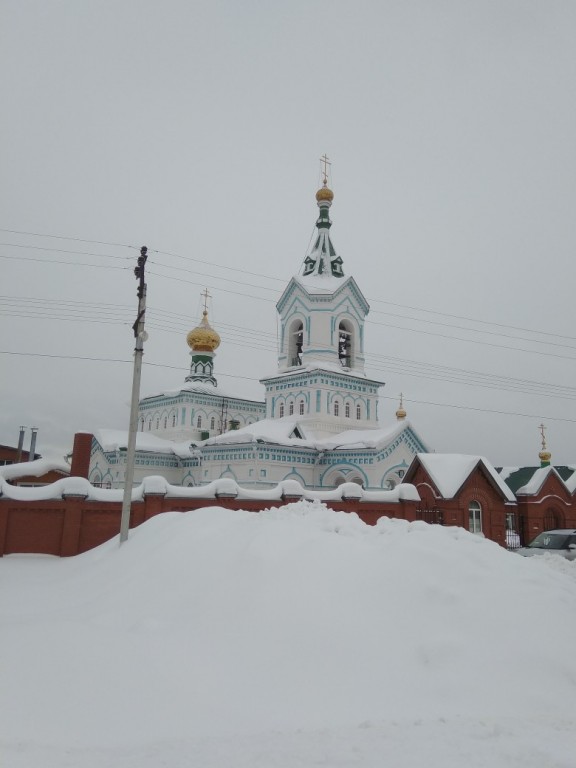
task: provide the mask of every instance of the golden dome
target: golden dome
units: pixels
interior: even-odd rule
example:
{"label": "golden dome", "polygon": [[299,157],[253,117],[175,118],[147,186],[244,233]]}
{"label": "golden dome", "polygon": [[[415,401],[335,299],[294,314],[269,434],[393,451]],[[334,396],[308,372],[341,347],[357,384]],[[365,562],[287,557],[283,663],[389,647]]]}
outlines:
{"label": "golden dome", "polygon": [[202,319],[199,325],[188,333],[187,338],[187,342],[190,348],[195,352],[212,352],[217,349],[220,344],[220,336],[210,325],[207,318],[208,312],[204,310]]}
{"label": "golden dome", "polygon": [[407,413],[403,406],[403,395],[401,392],[400,397],[400,402],[399,407],[396,413],[397,420],[402,420],[406,418],[407,414]]}
{"label": "golden dome", "polygon": [[538,456],[542,463],[543,462],[550,463],[551,457],[551,452],[546,450],[542,450],[544,451],[539,452]]}
{"label": "golden dome", "polygon": [[316,194],[316,199],[318,202],[325,201],[332,201],[334,197],[332,190],[327,187],[326,183],[325,181],[323,187],[318,190]]}

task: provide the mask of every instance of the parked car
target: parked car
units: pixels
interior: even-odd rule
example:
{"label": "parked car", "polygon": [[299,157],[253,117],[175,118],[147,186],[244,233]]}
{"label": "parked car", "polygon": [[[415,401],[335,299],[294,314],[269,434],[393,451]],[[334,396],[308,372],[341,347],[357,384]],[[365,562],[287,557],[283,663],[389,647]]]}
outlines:
{"label": "parked car", "polygon": [[528,546],[519,548],[515,550],[518,554],[525,556],[531,556],[539,554],[548,553],[559,555],[564,557],[569,560],[576,560],[576,529],[558,529],[540,533]]}

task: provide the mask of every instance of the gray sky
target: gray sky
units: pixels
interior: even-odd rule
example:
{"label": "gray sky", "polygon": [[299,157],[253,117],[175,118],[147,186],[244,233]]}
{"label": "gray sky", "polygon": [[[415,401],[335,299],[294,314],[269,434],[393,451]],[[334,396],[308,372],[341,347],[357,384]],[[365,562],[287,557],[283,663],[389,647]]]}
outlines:
{"label": "gray sky", "polygon": [[[576,330],[574,322],[574,257],[576,242],[576,4],[549,0],[412,0],[351,2],[136,0],[107,1],[5,2],[0,6],[3,173],[0,212],[0,266],[1,388],[0,443],[16,444],[19,424],[40,426],[38,448],[45,456],[68,451],[75,430],[103,427],[127,428],[136,297],[133,270],[140,245],[149,246],[147,341],[141,395],[182,384],[190,362],[184,336],[199,320],[204,286],[212,293],[211,320],[223,339],[215,361],[219,383],[247,397],[263,398],[258,379],[276,369],[276,300],[305,255],[317,212],[314,195],[319,182],[319,156],[326,152],[332,160],[332,240],[372,306],[366,329],[368,374],[384,381],[381,422],[393,421],[400,390],[410,418],[429,446],[440,452],[483,453],[496,464],[537,463],[540,423],[544,419],[554,463],[576,462]],[[135,248],[18,234],[6,230],[131,245]],[[88,356],[98,361],[39,356]]]}

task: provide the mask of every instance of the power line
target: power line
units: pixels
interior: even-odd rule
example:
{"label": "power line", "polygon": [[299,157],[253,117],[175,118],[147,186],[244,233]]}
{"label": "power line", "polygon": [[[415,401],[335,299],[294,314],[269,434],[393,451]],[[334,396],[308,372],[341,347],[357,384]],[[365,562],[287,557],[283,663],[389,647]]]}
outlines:
{"label": "power line", "polygon": [[120,243],[114,243],[103,241],[86,239],[75,237],[32,232],[0,228],[0,232],[49,238],[73,241],[89,243],[93,244],[106,245],[114,247],[125,247],[139,250],[137,246]]}
{"label": "power line", "polygon": [[8,243],[0,242],[0,246],[6,247],[23,248],[30,250],[40,250],[48,252],[53,252],[77,255],[90,256],[123,260],[125,261],[132,260],[132,256],[118,256],[114,255],[79,251],[55,248],[35,246],[31,245]]}
{"label": "power line", "polygon": [[[472,411],[477,412],[511,416],[569,423],[576,423],[576,419],[569,418],[530,414],[469,406],[458,405],[451,403],[442,403],[410,399],[410,403]],[[68,355],[59,355],[44,353],[31,353],[0,350],[0,354],[31,357],[78,360],[96,362],[105,362],[129,364],[131,360]],[[144,364],[149,366],[184,371],[184,367],[146,362]],[[260,381],[255,377],[241,376],[219,372],[218,376],[229,378],[235,378],[253,381]],[[389,396],[381,396],[385,399],[396,400],[396,398]]]}
{"label": "power line", "polygon": [[[518,326],[510,325],[433,310],[421,308],[380,299],[370,298],[368,302],[387,305],[418,312],[467,321],[478,324],[526,332],[533,334],[562,338],[575,341],[576,337]],[[207,265],[221,269],[233,271],[285,284],[287,280],[259,272],[252,272],[243,268],[232,267],[214,262],[163,250],[149,248],[149,252]],[[43,233],[0,228],[0,232],[80,242],[126,248],[137,249],[134,245]],[[38,248],[38,246],[31,246],[19,244],[3,244],[25,248]],[[394,314],[377,310],[373,310],[374,313],[385,314]],[[90,254],[92,255],[109,256],[105,254]],[[51,249],[56,251],[67,252],[60,249]],[[416,318],[406,318],[421,322]],[[81,253],[83,252],[67,251],[71,253]],[[45,247],[41,250],[50,250]],[[128,257],[114,257],[118,258],[130,258]],[[163,265],[169,268],[176,268]]]}
{"label": "power line", "polygon": [[104,269],[129,270],[131,267],[122,267],[110,265],[90,264],[57,260],[52,259],[48,261],[38,258],[18,256],[9,256],[0,254],[0,258],[21,261],[28,261],[39,262],[46,265],[59,264],[78,267],[92,267]]}

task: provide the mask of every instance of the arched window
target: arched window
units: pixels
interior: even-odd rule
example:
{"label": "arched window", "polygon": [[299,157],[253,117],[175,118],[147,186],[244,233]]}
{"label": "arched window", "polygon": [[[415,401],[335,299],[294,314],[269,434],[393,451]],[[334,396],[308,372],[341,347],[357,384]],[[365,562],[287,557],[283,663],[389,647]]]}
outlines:
{"label": "arched window", "polygon": [[151,429],[152,423],[151,418],[148,422],[148,431],[152,430]]}
{"label": "arched window", "polygon": [[334,403],[334,414],[335,416],[339,416],[339,403],[340,402],[336,401]]}
{"label": "arched window", "polygon": [[289,415],[293,415],[294,411],[294,404],[295,403],[291,402],[289,404]]}
{"label": "arched window", "polygon": [[361,419],[361,407],[362,406],[358,405],[356,407],[356,419],[359,420]]}
{"label": "arched window", "polygon": [[468,509],[469,515],[469,530],[474,533],[482,533],[482,508],[480,503],[474,500],[469,503]]}
{"label": "arched window", "polygon": [[346,418],[350,418],[350,405],[351,404],[347,403],[345,405],[345,416]]}
{"label": "arched window", "polygon": [[141,427],[141,431],[144,431],[144,417],[142,417],[140,421]]}
{"label": "arched window", "polygon": [[164,429],[168,428],[167,427],[167,421],[168,421],[167,417],[164,417]]}
{"label": "arched window", "polygon": [[347,367],[352,367],[353,363],[354,345],[354,337],[353,326],[351,322],[347,320],[344,320],[339,323],[338,344],[338,357],[342,366]]}
{"label": "arched window", "polygon": [[288,333],[288,365],[293,366],[302,365],[303,334],[303,324],[301,320],[294,320],[290,325]]}
{"label": "arched window", "polygon": [[210,425],[210,429],[213,430],[215,429],[215,417],[211,417]]}
{"label": "arched window", "polygon": [[201,429],[202,425],[202,417],[200,414],[197,418],[197,428],[200,429]]}
{"label": "arched window", "polygon": [[155,425],[155,429],[159,429],[160,420],[158,416],[156,419]]}
{"label": "arched window", "polygon": [[282,418],[284,417],[284,404],[280,404],[279,409],[279,417]]}
{"label": "arched window", "polygon": [[172,426],[176,426],[177,418],[177,414],[175,413],[173,413],[172,418]]}
{"label": "arched window", "polygon": [[304,402],[302,399],[299,403],[299,413],[300,415],[304,415]]}

